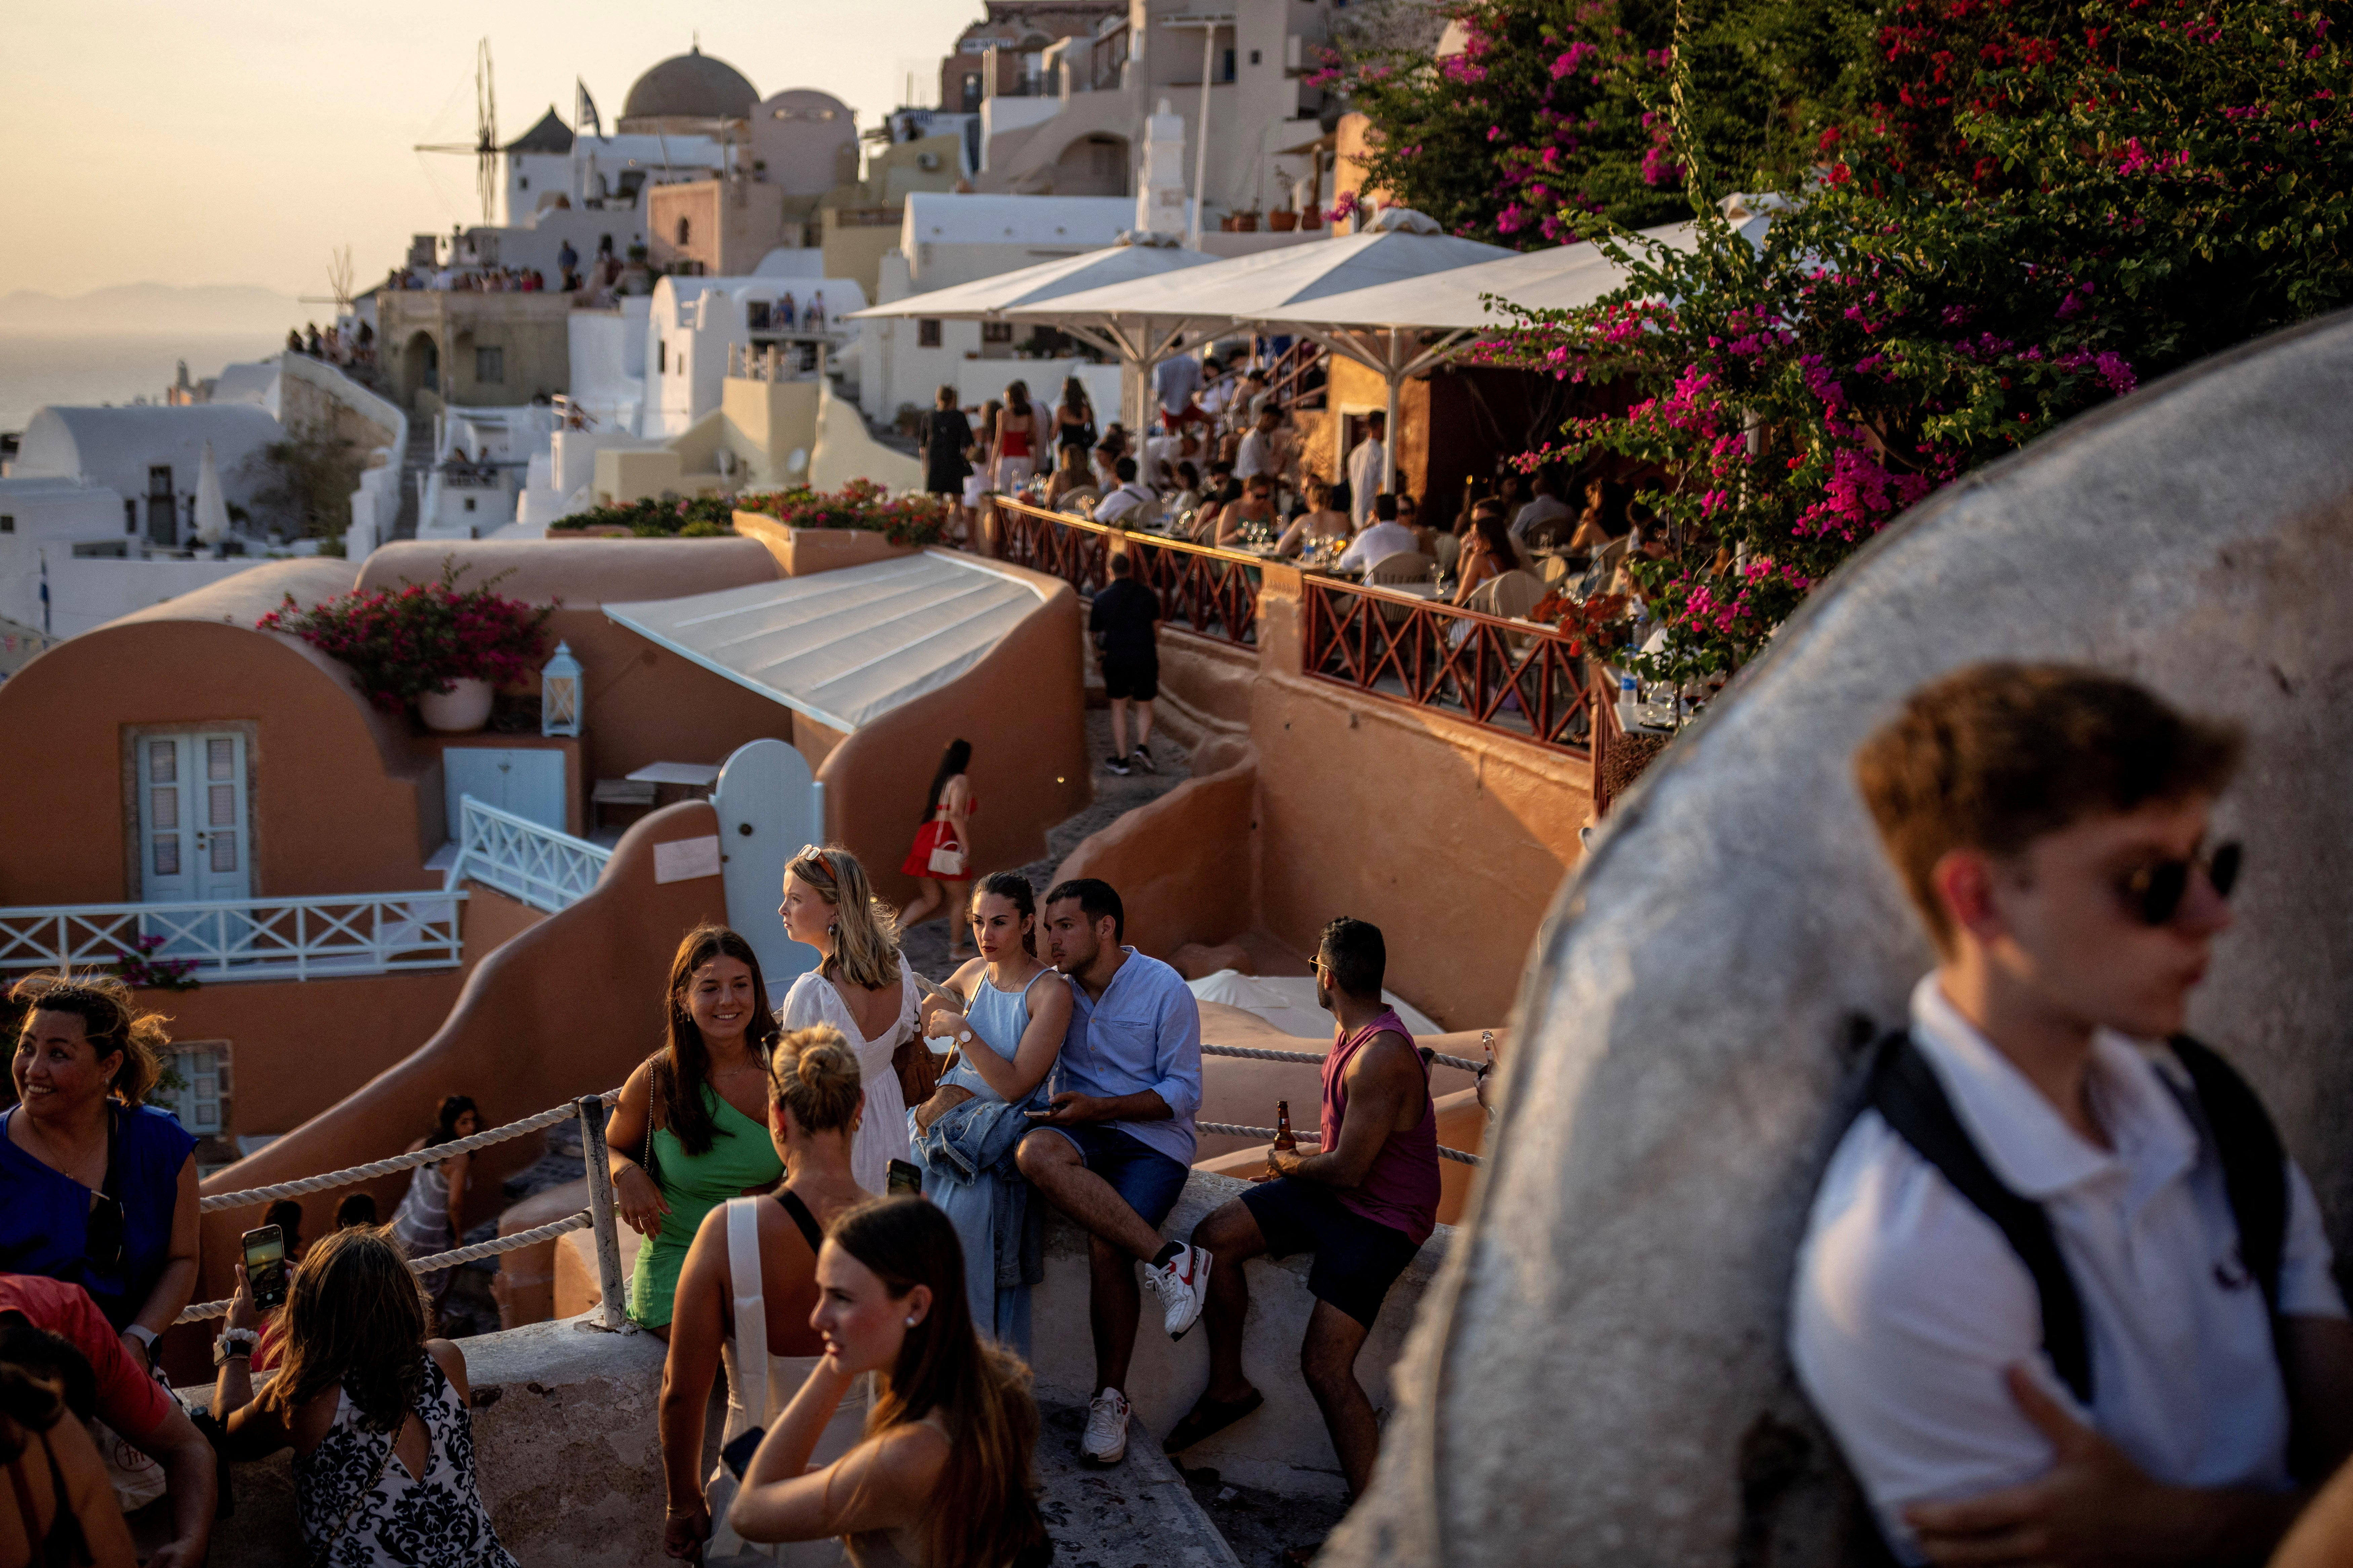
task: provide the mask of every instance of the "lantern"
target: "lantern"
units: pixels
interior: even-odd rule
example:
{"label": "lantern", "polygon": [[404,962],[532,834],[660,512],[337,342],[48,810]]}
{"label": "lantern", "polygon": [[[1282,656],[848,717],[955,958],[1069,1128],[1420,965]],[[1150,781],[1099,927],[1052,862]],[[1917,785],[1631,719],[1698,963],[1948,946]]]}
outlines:
{"label": "lantern", "polygon": [[569,651],[568,645],[560,641],[557,650],[542,670],[542,731],[546,736],[578,736],[581,724],[581,666]]}

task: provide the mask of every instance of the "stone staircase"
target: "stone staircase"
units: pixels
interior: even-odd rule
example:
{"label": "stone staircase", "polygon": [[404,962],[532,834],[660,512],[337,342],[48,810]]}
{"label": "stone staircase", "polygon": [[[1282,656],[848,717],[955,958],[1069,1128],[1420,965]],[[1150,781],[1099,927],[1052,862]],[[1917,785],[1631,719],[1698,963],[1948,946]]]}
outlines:
{"label": "stone staircase", "polygon": [[413,412],[408,416],[406,442],[402,459],[400,506],[394,531],[395,539],[409,540],[417,538],[420,509],[420,493],[433,461],[434,422],[429,415]]}

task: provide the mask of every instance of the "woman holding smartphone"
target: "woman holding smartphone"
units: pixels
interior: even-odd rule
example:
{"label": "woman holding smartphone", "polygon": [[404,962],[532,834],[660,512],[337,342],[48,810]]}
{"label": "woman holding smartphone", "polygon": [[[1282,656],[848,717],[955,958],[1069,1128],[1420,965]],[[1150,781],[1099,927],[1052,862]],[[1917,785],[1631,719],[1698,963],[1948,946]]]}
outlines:
{"label": "woman holding smartphone", "polygon": [[[1039,1510],[1032,1460],[1039,1423],[1025,1368],[1008,1353],[980,1342],[967,1312],[963,1249],[953,1226],[935,1205],[903,1196],[860,1205],[835,1220],[816,1263],[820,1299],[810,1322],[822,1337],[825,1353],[753,1457],[730,1519],[747,1542],[808,1542],[839,1536],[854,1568],[1029,1568],[1048,1563],[1053,1552]],[[857,1381],[874,1373],[874,1405],[863,1441],[830,1464],[810,1468],[821,1438]]]}
{"label": "woman holding smartphone", "polygon": [[215,1355],[220,1368],[211,1413],[225,1426],[227,1458],[252,1461],[291,1446],[296,1503],[306,1562],[330,1568],[519,1568],[499,1540],[478,1489],[464,1355],[455,1343],[432,1337],[425,1299],[400,1246],[383,1229],[353,1227],[321,1240],[293,1277],[285,1310],[286,1344],[277,1374],[257,1399],[246,1353],[259,1319],[243,1268]]}
{"label": "woman holding smartphone", "polygon": [[1003,1284],[1007,1260],[1021,1272],[1020,1244],[1030,1188],[1013,1163],[1013,1150],[1029,1125],[1022,1111],[1039,1104],[1069,1025],[1072,1005],[1070,988],[1037,960],[1035,897],[1025,876],[1000,871],[976,885],[968,914],[980,957],[960,968],[944,987],[962,1005],[936,994],[923,1003],[923,1036],[953,1039],[955,1058],[930,1099],[913,1111],[915,1156],[923,1168],[923,1191],[952,1220],[971,1265],[966,1273],[969,1314],[979,1331],[1027,1358],[1031,1338],[1029,1279]]}
{"label": "woman holding smartphone", "polygon": [[[768,1198],[733,1198],[704,1217],[680,1278],[659,1413],[667,1495],[663,1547],[670,1557],[692,1558],[700,1549],[721,1558],[745,1549],[725,1519],[743,1457],[702,1475],[704,1418],[712,1378],[724,1360],[729,1400],[723,1440],[730,1456],[745,1436],[773,1425],[818,1363],[824,1345],[809,1319],[819,1303],[815,1266],[826,1225],[872,1195],[856,1184],[850,1151],[864,1109],[859,1061],[838,1030],[821,1026],[786,1034],[770,1054],[768,1129],[786,1174]],[[867,1407],[862,1391],[842,1402],[818,1445],[817,1458],[830,1462],[856,1443]],[[776,1555],[783,1563],[839,1562],[839,1548],[828,1544]]]}
{"label": "woman holding smartphone", "polygon": [[630,1283],[628,1313],[633,1322],[667,1340],[676,1281],[698,1228],[710,1210],[728,1198],[766,1191],[784,1173],[768,1131],[767,1058],[781,1029],[772,1014],[756,955],[743,937],[723,926],[704,925],[689,931],[675,953],[667,988],[664,1047],[628,1077],[607,1128],[608,1161],[619,1215],[649,1242],[639,1250]]}

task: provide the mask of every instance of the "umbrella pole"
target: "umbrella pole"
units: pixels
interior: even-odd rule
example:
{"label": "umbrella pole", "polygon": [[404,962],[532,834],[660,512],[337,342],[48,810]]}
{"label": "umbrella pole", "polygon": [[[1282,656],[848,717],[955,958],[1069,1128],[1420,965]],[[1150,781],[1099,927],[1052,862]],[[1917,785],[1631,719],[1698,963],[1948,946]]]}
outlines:
{"label": "umbrella pole", "polygon": [[1397,459],[1401,433],[1399,426],[1399,372],[1398,359],[1398,331],[1392,327],[1388,333],[1388,362],[1384,368],[1387,385],[1387,407],[1383,468],[1383,490],[1392,494],[1396,493]]}

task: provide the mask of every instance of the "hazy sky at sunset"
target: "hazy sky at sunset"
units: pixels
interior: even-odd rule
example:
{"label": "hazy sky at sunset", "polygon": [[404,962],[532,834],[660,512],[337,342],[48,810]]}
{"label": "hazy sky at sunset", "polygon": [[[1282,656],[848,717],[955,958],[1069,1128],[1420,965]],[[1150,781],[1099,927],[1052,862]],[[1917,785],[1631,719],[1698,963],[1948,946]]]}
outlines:
{"label": "hazy sky at sunset", "polygon": [[981,8],[976,0],[74,0],[74,4],[14,5],[0,61],[0,145],[10,152],[10,242],[0,248],[0,293],[28,288],[68,296],[120,282],[251,283],[291,293],[322,294],[330,250],[349,243],[361,285],[381,279],[413,234],[480,220],[470,159],[415,153],[412,143],[473,140],[475,42],[486,34],[492,44],[501,141],[515,138],[552,104],[570,121],[576,77],[585,79],[610,130],[629,86],[643,70],[693,41],[739,68],[764,95],[794,86],[824,89],[853,106],[862,130],[900,101],[910,69],[920,104],[935,100],[938,59]]}

